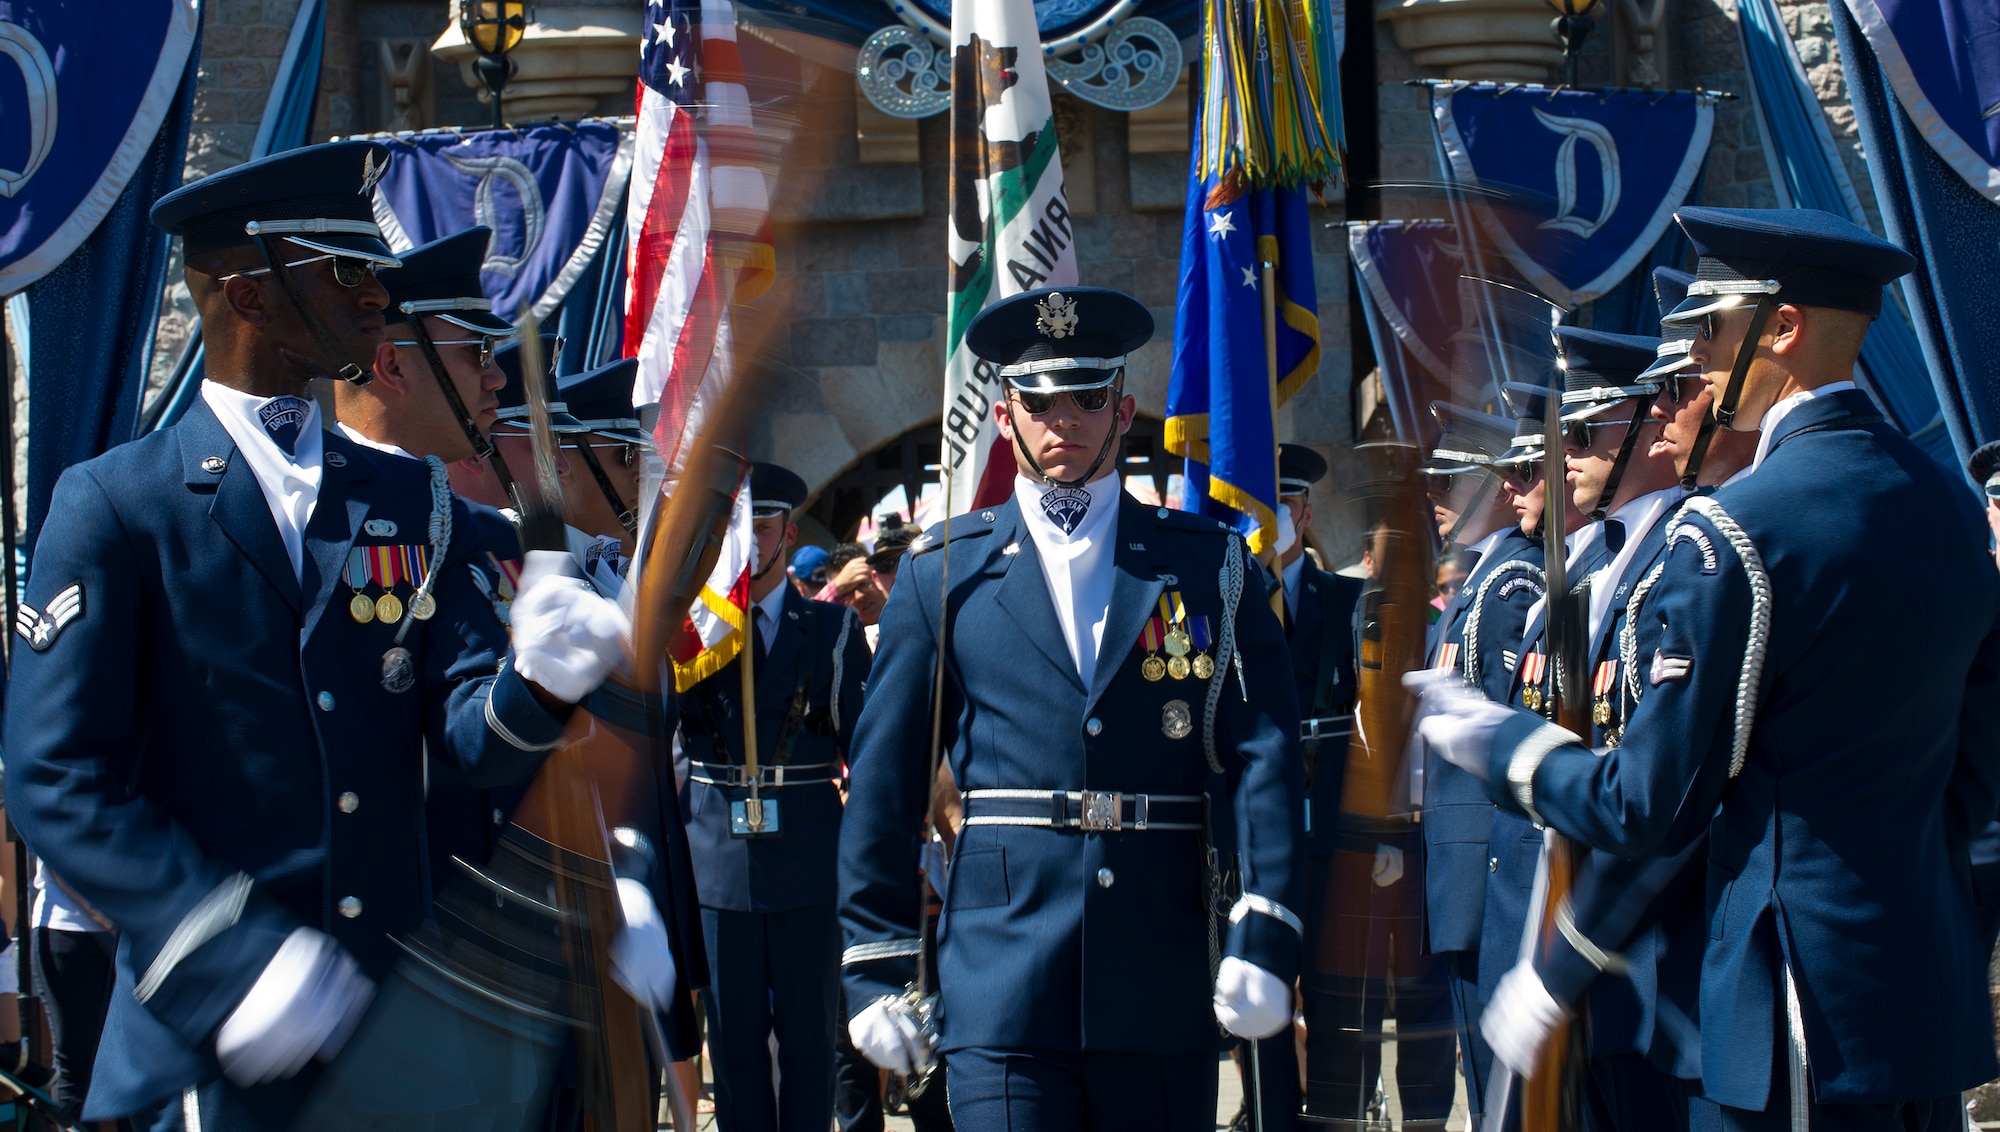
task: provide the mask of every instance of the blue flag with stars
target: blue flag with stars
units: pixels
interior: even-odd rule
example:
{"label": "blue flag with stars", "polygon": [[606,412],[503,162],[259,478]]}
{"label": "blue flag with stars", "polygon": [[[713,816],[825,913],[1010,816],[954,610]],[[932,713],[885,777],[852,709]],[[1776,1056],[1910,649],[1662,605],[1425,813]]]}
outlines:
{"label": "blue flag with stars", "polygon": [[[1303,187],[1250,189],[1236,175],[1202,177],[1197,158],[1191,164],[1180,264],[1172,371],[1167,401],[1166,441],[1169,450],[1185,458],[1190,506],[1236,524],[1255,552],[1274,546],[1277,535],[1277,411],[1317,371],[1320,355],[1310,224]],[[1267,351],[1264,265],[1271,264],[1272,321],[1275,332],[1275,367]]]}

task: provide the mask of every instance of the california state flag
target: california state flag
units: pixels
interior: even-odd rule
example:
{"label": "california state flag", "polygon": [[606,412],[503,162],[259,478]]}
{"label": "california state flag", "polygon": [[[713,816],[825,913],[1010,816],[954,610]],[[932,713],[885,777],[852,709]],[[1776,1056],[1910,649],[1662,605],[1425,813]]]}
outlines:
{"label": "california state flag", "polygon": [[961,0],[953,5],[948,243],[947,352],[941,459],[950,489],[949,514],[1001,502],[1011,493],[1015,459],[1002,444],[992,406],[1005,395],[996,367],[978,360],[963,345],[968,326],[981,309],[999,299],[1039,287],[1076,285],[1078,279],[1072,230],[1034,7],[1030,0]]}
{"label": "california state flag", "polygon": [[750,591],[756,551],[752,523],[750,482],[747,471],[732,505],[727,531],[715,566],[688,612],[686,622],[668,650],[673,666],[676,691],[683,694],[730,663],[741,652],[749,624]]}

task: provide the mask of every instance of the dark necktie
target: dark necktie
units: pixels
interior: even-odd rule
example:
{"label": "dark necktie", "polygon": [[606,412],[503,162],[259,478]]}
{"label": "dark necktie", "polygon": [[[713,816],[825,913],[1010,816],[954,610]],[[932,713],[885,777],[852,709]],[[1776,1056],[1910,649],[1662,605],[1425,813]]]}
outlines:
{"label": "dark necktie", "polygon": [[1092,496],[1088,489],[1080,486],[1057,485],[1051,487],[1042,497],[1040,503],[1046,517],[1066,535],[1072,534],[1086,516],[1092,502]]}
{"label": "dark necktie", "polygon": [[308,417],[310,404],[298,396],[284,395],[272,398],[261,405],[258,410],[259,419],[266,431],[288,457],[295,455],[297,439]]}

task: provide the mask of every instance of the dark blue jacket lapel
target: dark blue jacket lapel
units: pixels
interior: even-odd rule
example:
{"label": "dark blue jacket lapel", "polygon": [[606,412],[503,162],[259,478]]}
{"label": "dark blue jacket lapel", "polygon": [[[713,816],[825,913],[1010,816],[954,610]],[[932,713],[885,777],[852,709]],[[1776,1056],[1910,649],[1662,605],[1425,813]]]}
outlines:
{"label": "dark blue jacket lapel", "polygon": [[[991,556],[986,569],[1004,575],[995,597],[996,603],[1013,618],[1026,638],[1080,691],[1083,686],[1067,646],[1033,539],[1029,536],[1019,512],[1017,501],[1011,501],[996,509],[996,528],[992,537],[984,540]],[[1013,554],[1004,553],[1007,546],[1018,547]]]}
{"label": "dark blue jacket lapel", "polygon": [[[323,433],[325,452],[339,457],[325,460],[318,499],[305,533],[301,589],[313,598],[305,613],[303,633],[308,640],[325,610],[333,603],[333,591],[342,581],[346,558],[369,513],[370,503],[351,486],[371,478],[368,459],[360,448],[330,430]],[[454,540],[473,537],[470,532],[454,532]],[[415,539],[427,539],[426,532],[415,532]],[[403,595],[406,600],[413,589]]]}
{"label": "dark blue jacket lapel", "polygon": [[247,460],[240,459],[233,441],[206,402],[198,398],[176,428],[182,454],[185,484],[194,489],[212,488],[215,492],[208,511],[228,536],[296,612],[301,608],[300,586],[264,494]]}
{"label": "dark blue jacket lapel", "polygon": [[[1148,518],[1149,511],[1121,491],[1113,551],[1113,580],[1106,620],[1098,651],[1089,699],[1092,704],[1102,695],[1154,611],[1166,586],[1147,560],[1163,553],[1165,548],[1149,549],[1147,540],[1166,536]],[[1188,616],[1207,616],[1220,629],[1220,610],[1207,611],[1187,609]]]}

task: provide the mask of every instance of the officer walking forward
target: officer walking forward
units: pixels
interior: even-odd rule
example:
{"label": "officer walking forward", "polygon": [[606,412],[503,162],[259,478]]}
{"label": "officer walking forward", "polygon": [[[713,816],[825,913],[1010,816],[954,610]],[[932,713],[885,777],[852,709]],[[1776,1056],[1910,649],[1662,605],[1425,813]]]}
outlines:
{"label": "officer walking forward", "polygon": [[[968,1132],[1088,1127],[1209,1129],[1215,1113],[1217,1021],[1238,1037],[1265,1038],[1288,1026],[1299,959],[1302,850],[1296,714],[1286,643],[1239,536],[1211,518],[1142,506],[1123,494],[1112,457],[1136,407],[1121,391],[1126,355],[1150,338],[1153,320],[1138,302],[1110,290],[1030,290],[987,308],[967,333],[973,352],[998,367],[1008,396],[994,411],[1021,467],[1012,501],[934,527],[909,554],[884,613],[877,673],[861,726],[840,860],[845,975],[855,1046],[882,1067],[905,1073],[929,1061],[929,1039],[910,1000],[922,946],[919,859],[932,771],[933,688],[942,669],[941,742],[964,800],[965,821],[947,879],[934,989],[941,993],[940,1032],[955,1126]],[[1211,767],[1232,795],[1243,893],[1218,921],[1205,819]]]}
{"label": "officer walking forward", "polygon": [[[373,270],[395,264],[370,214],[369,194],[389,155],[373,143],[347,143],[298,149],[215,175],[161,198],[153,220],[185,241],[188,284],[203,317],[209,368],[201,399],[178,424],[65,471],[36,552],[7,722],[9,810],[27,840],[82,898],[120,927],[116,987],[85,1115],[92,1120],[157,1111],[161,1127],[284,1129],[323,1061],[338,1050],[398,953],[390,937],[415,927],[426,907],[421,810],[425,747],[439,766],[478,782],[517,780],[533,773],[570,711],[618,659],[627,629],[617,608],[554,577],[529,583],[517,607],[514,649],[463,565],[472,548],[440,467],[392,457],[324,431],[307,383],[317,377],[365,381],[383,331],[384,292]],[[362,581],[344,573],[355,550],[394,566]]]}

